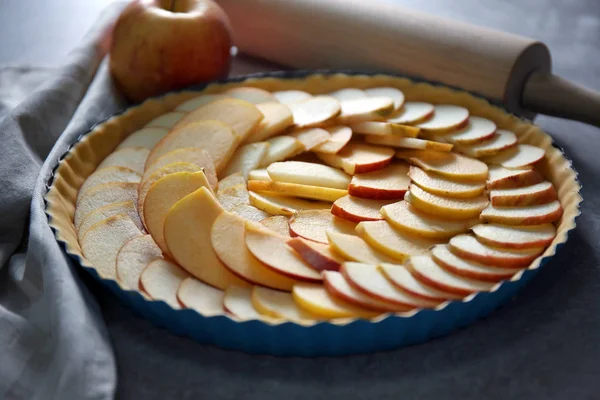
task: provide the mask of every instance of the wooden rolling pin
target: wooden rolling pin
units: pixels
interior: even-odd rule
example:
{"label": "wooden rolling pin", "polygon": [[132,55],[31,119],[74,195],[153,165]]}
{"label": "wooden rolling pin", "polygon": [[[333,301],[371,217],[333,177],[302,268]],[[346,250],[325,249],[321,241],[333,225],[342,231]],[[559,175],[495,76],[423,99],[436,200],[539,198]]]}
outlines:
{"label": "wooden rolling pin", "polygon": [[329,68],[397,72],[462,88],[501,102],[512,112],[531,117],[536,112],[581,121],[600,126],[600,93],[578,86],[552,74],[550,53],[545,45],[535,40],[412,11],[391,4],[360,0],[217,0],[232,22],[235,44],[244,53],[294,68]]}

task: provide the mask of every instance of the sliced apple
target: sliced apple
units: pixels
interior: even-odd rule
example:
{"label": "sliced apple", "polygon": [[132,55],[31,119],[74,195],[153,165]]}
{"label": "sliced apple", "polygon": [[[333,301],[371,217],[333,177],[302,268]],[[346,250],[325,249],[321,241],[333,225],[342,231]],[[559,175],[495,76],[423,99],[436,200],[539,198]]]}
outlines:
{"label": "sliced apple", "polygon": [[409,170],[408,175],[414,184],[415,184],[424,190],[430,193],[441,196],[461,198],[467,198],[476,197],[482,194],[485,189],[485,184],[477,182],[462,182],[451,179],[444,178],[443,176],[433,173],[427,172],[415,166],[411,166]]}
{"label": "sliced apple", "polygon": [[487,182],[487,189],[509,189],[534,185],[543,181],[544,179],[535,169],[529,168],[521,170],[509,169],[499,166],[490,166],[489,171],[489,176]]}
{"label": "sliced apple", "polygon": [[384,136],[392,136],[413,138],[417,137],[420,131],[419,128],[415,127],[387,122],[367,121],[352,123],[350,126],[352,132],[365,135]]}
{"label": "sliced apple", "polygon": [[350,182],[351,177],[345,173],[334,168],[324,165],[304,162],[292,161],[286,161],[284,162],[277,162],[272,164],[267,167],[267,172],[272,180],[278,182],[295,183],[305,185],[321,186],[326,187],[346,190]]}
{"label": "sliced apple", "polygon": [[286,243],[297,252],[300,257],[311,267],[318,271],[329,270],[338,271],[344,260],[339,256],[333,252],[328,244],[319,243],[299,237],[288,239]]}
{"label": "sliced apple", "polygon": [[492,190],[490,193],[491,204],[497,207],[500,206],[528,206],[548,203],[557,199],[557,193],[552,183],[548,181],[543,181],[543,182],[533,185],[520,188],[506,189],[500,189]]}
{"label": "sliced apple", "polygon": [[527,266],[545,249],[541,248],[534,248],[514,250],[495,248],[480,242],[474,236],[468,235],[459,235],[452,238],[449,243],[452,252],[461,257],[488,265],[501,265],[505,267],[517,268]]}
{"label": "sliced apple", "polygon": [[517,136],[512,132],[504,130],[497,130],[494,136],[488,140],[469,145],[457,145],[457,150],[462,153],[472,157],[481,157],[494,155],[503,150],[513,147],[517,145]]}
{"label": "sliced apple", "polygon": [[251,300],[252,288],[231,286],[225,290],[223,302],[224,309],[233,316],[243,320],[247,320],[262,319],[267,318],[262,316],[254,307]]}
{"label": "sliced apple", "polygon": [[246,180],[241,173],[234,173],[223,178],[219,181],[218,186],[217,194],[226,190],[230,188],[237,187],[241,185],[246,185]]}
{"label": "sliced apple", "polygon": [[338,299],[354,306],[375,312],[387,312],[396,311],[394,307],[390,306],[388,303],[380,301],[362,292],[351,286],[341,273],[334,271],[324,271],[323,276],[324,286],[326,290],[333,299]]}
{"label": "sliced apple", "polygon": [[221,122],[215,121],[199,121],[176,127],[156,145],[146,160],[146,169],[161,156],[173,150],[181,148],[198,147],[207,151],[211,158],[215,166],[216,171],[219,172],[225,167],[232,156],[239,142],[236,136],[229,126]]}
{"label": "sliced apple", "polygon": [[450,152],[454,145],[447,143],[443,143],[435,141],[407,137],[403,137],[395,135],[382,135],[380,136],[366,136],[364,140],[368,143],[393,147],[417,149]]}
{"label": "sliced apple", "polygon": [[109,279],[114,280],[117,278],[116,269],[116,261],[117,255],[122,246],[130,240],[136,237],[142,236],[142,233],[132,220],[126,214],[117,214],[95,224],[88,230],[81,240],[81,246],[83,254],[103,279]]}
{"label": "sliced apple", "polygon": [[336,126],[332,127],[324,128],[331,136],[324,142],[312,148],[312,151],[320,153],[331,154],[335,154],[339,152],[344,146],[346,146],[352,137],[352,131],[349,127],[345,126]]}
{"label": "sliced apple", "polygon": [[144,235],[140,236],[136,236],[125,243],[120,249],[116,258],[116,277],[118,282],[127,290],[139,290],[140,277],[143,271],[150,262],[162,257],[162,250],[156,244],[150,235]]}
{"label": "sliced apple", "polygon": [[343,169],[347,173],[351,175],[379,170],[390,164],[394,155],[394,150],[389,148],[369,145],[358,143],[350,143],[344,147],[341,151],[336,154],[329,154],[317,153],[318,157],[327,164],[334,167]]}
{"label": "sliced apple", "polygon": [[133,170],[139,174],[143,174],[146,161],[150,153],[149,149],[142,147],[135,147],[131,148],[124,148],[116,150],[104,159],[96,169],[100,169],[111,166],[116,166],[125,167]]}
{"label": "sliced apple", "polygon": [[173,131],[183,127],[191,123],[196,123],[202,121],[218,121],[225,124],[231,128],[234,134],[238,137],[239,141],[243,141],[256,129],[263,118],[262,114],[254,104],[240,99],[224,98],[226,99],[216,100],[198,108],[190,112],[184,117],[174,126]]}
{"label": "sliced apple", "polygon": [[454,105],[434,105],[434,113],[432,117],[423,122],[416,124],[416,126],[425,132],[433,134],[450,132],[459,128],[468,123],[469,117],[469,112],[466,108]]}
{"label": "sliced apple", "polygon": [[340,114],[341,109],[340,102],[336,99],[330,96],[325,96],[321,95],[308,98],[304,100],[296,101],[286,104],[292,112],[294,120],[294,125],[299,128],[306,128],[319,126],[333,119]]}
{"label": "sliced apple", "polygon": [[119,214],[124,214],[130,217],[136,226],[143,232],[144,228],[137,210],[135,203],[131,200],[127,200],[127,201],[112,203],[96,209],[88,214],[81,222],[78,229],[78,238],[81,240],[90,227],[99,222],[112,216]]}
{"label": "sliced apple", "polygon": [[486,282],[464,278],[456,275],[447,271],[441,267],[429,256],[417,256],[411,258],[408,264],[409,269],[417,279],[426,284],[443,291],[453,293],[462,297],[467,296],[475,292],[486,292],[491,290],[495,285],[494,283]]}
{"label": "sliced apple", "polygon": [[560,219],[563,213],[562,205],[556,200],[549,203],[538,205],[523,207],[496,207],[490,204],[482,211],[480,217],[482,221],[486,222],[503,224],[508,225],[537,225],[555,222]]}
{"label": "sliced apple", "polygon": [[438,264],[450,272],[456,275],[471,279],[490,282],[496,282],[511,278],[516,272],[514,269],[485,265],[457,256],[449,249],[448,245],[437,245],[432,250],[432,257]]}
{"label": "sliced apple", "polygon": [[222,94],[203,94],[186,101],[180,104],[176,109],[176,111],[181,112],[188,113],[197,109],[207,104],[217,100],[227,99],[229,96]]}
{"label": "sliced apple", "polygon": [[226,90],[223,94],[235,98],[247,101],[251,103],[256,104],[272,102],[277,102],[278,100],[269,92],[265,90],[259,88],[251,87],[237,87]]}
{"label": "sliced apple", "polygon": [[221,176],[226,176],[240,172],[244,178],[248,178],[250,171],[256,169],[262,161],[267,153],[270,144],[266,142],[257,142],[244,145],[238,148],[237,149],[222,172],[221,171]]}
{"label": "sliced apple", "polygon": [[209,187],[207,179],[202,171],[196,172],[179,172],[167,175],[158,180],[150,189],[147,194],[144,204],[144,221],[148,231],[150,233],[157,244],[166,254],[171,254],[165,241],[164,230],[165,219],[173,206],[181,199],[194,192],[202,187]]}
{"label": "sliced apple", "polygon": [[489,164],[498,164],[509,169],[523,169],[536,164],[546,157],[544,150],[535,146],[524,144],[520,144],[500,152],[496,155],[486,158],[485,162]]}
{"label": "sliced apple", "polygon": [[287,216],[279,215],[272,215],[260,221],[261,224],[272,231],[283,237],[287,237],[291,238],[289,231],[289,219]]}
{"label": "sliced apple", "polygon": [[297,102],[301,101],[306,100],[312,97],[312,95],[306,92],[298,90],[286,90],[284,91],[272,92],[273,95],[280,103],[288,105]]}
{"label": "sliced apple", "polygon": [[257,180],[272,181],[265,167],[260,169],[256,169],[251,171],[248,175],[248,179],[251,180]]}
{"label": "sliced apple", "polygon": [[87,192],[91,188],[100,184],[116,182],[126,182],[139,183],[141,179],[140,174],[129,168],[117,166],[111,166],[109,167],[99,168],[88,177],[79,190],[77,200],[81,199],[82,195]]}
{"label": "sliced apple", "polygon": [[189,148],[182,148],[170,151],[157,159],[145,169],[143,179],[159,169],[171,164],[181,162],[187,162],[198,166],[198,168],[203,170],[212,189],[216,191],[218,180],[214,164],[210,155],[206,150],[196,147]]}
{"label": "sliced apple", "polygon": [[481,224],[471,227],[472,230],[480,242],[497,247],[512,249],[520,249],[540,247],[545,247],[551,244],[556,234],[556,228],[551,223],[546,224],[530,226],[509,226],[497,224]]}
{"label": "sliced apple", "polygon": [[258,286],[254,286],[252,290],[251,298],[252,306],[261,314],[273,318],[277,318],[294,321],[313,320],[318,318],[298,307],[290,293],[270,289]]}
{"label": "sliced apple", "polygon": [[260,261],[277,273],[281,274],[293,279],[310,282],[320,282],[322,278],[319,272],[307,265],[289,245],[287,245],[284,238],[266,229],[247,222],[245,241],[248,250]]}
{"label": "sliced apple", "polygon": [[211,240],[212,246],[218,258],[230,272],[247,281],[257,285],[261,285],[275,289],[290,291],[296,281],[286,276],[274,271],[262,263],[251,254],[245,244],[246,227],[246,221],[235,213],[223,212],[214,222],[211,229]]}
{"label": "sliced apple", "polygon": [[496,131],[496,125],[493,121],[483,118],[474,116],[470,116],[466,125],[458,131],[446,134],[442,137],[451,143],[463,145],[469,145],[488,140],[492,138]]}
{"label": "sliced apple", "polygon": [[[451,179],[474,181],[483,181],[487,178],[488,170],[487,164],[479,160],[451,152],[425,151],[415,150],[418,152],[413,155],[409,155],[410,161],[428,172],[433,172]],[[403,157],[402,150],[396,153],[396,157]]]}
{"label": "sliced apple", "polygon": [[435,111],[433,104],[422,102],[405,102],[402,108],[396,111],[387,118],[388,122],[392,123],[414,125],[425,121],[432,117]]}
{"label": "sliced apple", "polygon": [[251,205],[247,204],[241,204],[234,207],[231,211],[248,221],[260,222],[271,215]]}
{"label": "sliced apple", "polygon": [[463,297],[453,293],[445,292],[428,285],[427,285],[416,279],[406,267],[402,265],[384,263],[379,265],[378,267],[382,274],[394,285],[401,290],[413,296],[434,302],[442,302],[448,300],[455,300]]}
{"label": "sliced apple", "polygon": [[298,140],[302,145],[302,151],[309,151],[318,146],[328,141],[331,136],[327,130],[319,128],[306,128],[288,134],[289,136],[294,138]]}
{"label": "sliced apple", "polygon": [[154,127],[170,129],[179,122],[179,120],[185,116],[185,112],[170,112],[161,115],[155,118],[146,124],[146,127]]}
{"label": "sliced apple", "polygon": [[291,157],[299,152],[303,151],[304,146],[297,138],[285,135],[283,136],[278,136],[270,138],[266,142],[270,144],[266,155],[260,165],[262,167],[267,166],[275,162],[284,160]]}
{"label": "sliced apple", "polygon": [[327,232],[327,237],[330,245],[333,250],[338,253],[347,260],[352,261],[374,264],[387,263],[393,263],[397,261],[376,250],[369,245],[362,239],[356,236],[352,235],[335,232]]}
{"label": "sliced apple", "polygon": [[223,291],[206,284],[199,280],[192,277],[188,277],[181,282],[177,292],[177,297],[180,303],[186,308],[192,309],[204,316],[211,316],[222,315],[225,311],[223,306],[224,296]]}
{"label": "sliced apple", "polygon": [[289,225],[292,236],[298,236],[321,243],[328,243],[327,232],[334,232],[348,234],[354,234],[355,224],[344,219],[335,216],[328,210],[303,210],[295,214],[290,220]]}
{"label": "sliced apple", "polygon": [[386,221],[369,221],[359,223],[356,228],[358,235],[370,245],[377,250],[398,261],[403,262],[409,257],[415,255],[428,254],[430,248],[434,245],[439,243],[439,241],[407,234],[395,229]]}
{"label": "sliced apple", "polygon": [[168,134],[169,130],[165,128],[153,127],[146,127],[141,129],[134,132],[130,135],[123,141],[119,145],[117,149],[132,147],[141,147],[149,149],[152,149],[158,141]]}
{"label": "sliced apple", "polygon": [[355,88],[344,88],[328,93],[328,96],[334,97],[339,101],[352,100],[367,97],[367,94],[363,90]]}
{"label": "sliced apple", "polygon": [[292,294],[296,304],[307,312],[324,319],[347,318],[362,318],[369,319],[378,315],[378,312],[370,311],[364,308],[353,305],[334,297],[327,291],[323,285],[305,284],[299,284],[294,286]]}
{"label": "sliced apple", "polygon": [[390,165],[380,170],[372,172],[354,175],[348,188],[349,194],[356,197],[366,198],[378,200],[396,200],[403,199],[410,183],[410,179],[407,175],[410,167],[404,163],[399,163]]}
{"label": "sliced apple", "polygon": [[189,277],[189,274],[177,265],[164,259],[158,259],[149,263],[140,276],[140,285],[147,294],[154,300],[161,300],[165,302],[174,309],[180,309],[181,306],[177,298],[177,294],[179,287],[183,281]]}
{"label": "sliced apple", "polygon": [[268,103],[258,104],[256,106],[263,115],[264,117],[257,128],[246,138],[245,142],[251,142],[262,141],[279,134],[283,132],[288,128],[292,126],[294,121],[291,110],[284,104],[273,102]]}
{"label": "sliced apple", "polygon": [[381,210],[381,214],[386,221],[399,230],[409,233],[429,238],[439,238],[437,239],[449,238],[455,235],[468,231],[470,227],[478,223],[478,219],[456,220],[449,220],[435,217],[421,212],[406,201],[402,201],[384,206]]}
{"label": "sliced apple", "polygon": [[394,111],[394,100],[389,97],[367,97],[351,100],[347,100],[340,102],[341,106],[341,112],[337,119],[340,123],[344,124],[363,121],[385,121],[386,117]]}
{"label": "sliced apple", "polygon": [[88,190],[79,200],[75,209],[74,218],[74,224],[78,231],[84,218],[96,210],[100,208],[111,204],[132,201],[135,205],[137,202],[137,196],[138,184],[131,182],[117,182],[115,183],[108,183],[96,185]]}
{"label": "sliced apple", "polygon": [[251,180],[247,182],[249,191],[259,192],[262,194],[278,195],[287,196],[292,196],[309,199],[327,201],[332,202],[347,194],[347,190],[329,188],[317,186],[295,184],[289,183],[279,182],[259,181]]}
{"label": "sliced apple", "polygon": [[249,194],[245,183],[230,187],[226,187],[218,191],[216,196],[218,201],[225,210],[230,211],[237,207],[241,205],[250,205]]}
{"label": "sliced apple", "polygon": [[279,196],[273,196],[251,192],[249,194],[250,204],[267,213],[273,215],[291,216],[296,213],[303,210],[315,210],[324,209],[329,210],[331,206],[330,204],[325,202],[311,201],[289,197]]}
{"label": "sliced apple", "polygon": [[488,197],[484,195],[472,198],[455,198],[439,196],[425,191],[415,185],[411,185],[409,191],[409,195],[407,199],[413,206],[422,211],[437,216],[452,219],[466,219],[478,217],[483,209],[489,204]]}
{"label": "sliced apple", "polygon": [[382,215],[380,213],[380,209],[393,201],[385,200],[376,200],[359,198],[348,195],[336,200],[331,207],[331,214],[350,221],[352,222],[371,221],[375,221],[383,219]]}
{"label": "sliced apple", "polygon": [[363,91],[370,97],[385,97],[392,98],[394,102],[394,110],[398,110],[403,106],[405,101],[405,97],[402,91],[396,88],[390,87],[376,87],[372,88],[368,88]]}
{"label": "sliced apple", "polygon": [[382,274],[376,265],[352,262],[347,262],[342,265],[341,272],[349,284],[358,290],[369,296],[386,303],[396,311],[407,311],[416,308],[434,308],[439,302],[424,299],[410,294],[397,288]]}

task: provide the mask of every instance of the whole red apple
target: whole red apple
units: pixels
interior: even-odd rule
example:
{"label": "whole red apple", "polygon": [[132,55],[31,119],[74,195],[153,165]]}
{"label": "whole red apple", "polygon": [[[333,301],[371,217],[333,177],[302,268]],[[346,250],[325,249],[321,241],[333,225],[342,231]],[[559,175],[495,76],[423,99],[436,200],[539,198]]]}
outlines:
{"label": "whole red apple", "polygon": [[110,53],[110,70],[118,86],[130,100],[141,101],[148,97],[161,94],[168,91],[227,76],[230,64],[231,32],[228,18],[219,6],[210,0],[135,0],[123,10],[115,25]]}

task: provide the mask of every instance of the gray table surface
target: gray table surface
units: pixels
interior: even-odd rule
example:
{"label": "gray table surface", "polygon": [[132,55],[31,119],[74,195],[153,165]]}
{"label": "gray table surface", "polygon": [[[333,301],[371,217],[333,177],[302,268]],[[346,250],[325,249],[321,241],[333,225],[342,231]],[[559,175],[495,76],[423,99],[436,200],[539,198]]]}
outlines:
{"label": "gray table surface", "polygon": [[[340,358],[290,359],[248,355],[193,343],[144,322],[90,282],[100,301],[118,359],[119,377],[118,399],[164,399],[231,398],[244,399],[313,398],[379,399],[392,398],[425,399],[600,399],[600,344],[600,244],[599,179],[600,129],[578,123],[540,116],[536,122],[552,135],[573,161],[583,185],[583,214],[569,242],[523,291],[507,305],[486,318],[455,334],[420,345],[385,353]],[[428,12],[538,38],[548,44],[554,57],[554,68],[557,73],[600,91],[600,2],[596,0],[452,0],[389,0]],[[59,65],[67,52],[76,44],[97,14],[111,0],[3,0],[0,4],[0,65]]]}

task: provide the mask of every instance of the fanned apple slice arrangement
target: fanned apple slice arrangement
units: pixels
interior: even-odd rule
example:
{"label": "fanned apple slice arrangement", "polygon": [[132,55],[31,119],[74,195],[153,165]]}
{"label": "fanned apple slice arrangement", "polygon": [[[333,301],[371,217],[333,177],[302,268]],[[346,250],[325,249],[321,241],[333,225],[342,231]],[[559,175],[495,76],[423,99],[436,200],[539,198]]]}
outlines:
{"label": "fanned apple slice arrangement", "polygon": [[372,318],[384,313],[434,308],[447,301],[490,290],[533,262],[554,239],[562,210],[555,188],[535,168],[546,157],[542,149],[518,142],[516,135],[460,106],[406,101],[402,91],[392,87],[346,88],[322,95],[292,90],[271,93],[254,87],[238,87],[219,94],[204,94],[187,101],[133,133],[91,174],[79,192],[74,220],[84,255],[103,278],[117,280],[125,289],[138,291],[148,298],[165,301],[174,308],[191,308],[205,315],[229,314],[240,319],[311,321],[341,318]]}

